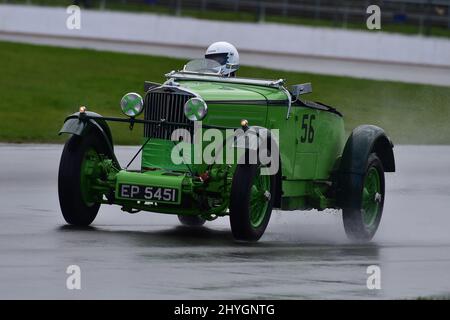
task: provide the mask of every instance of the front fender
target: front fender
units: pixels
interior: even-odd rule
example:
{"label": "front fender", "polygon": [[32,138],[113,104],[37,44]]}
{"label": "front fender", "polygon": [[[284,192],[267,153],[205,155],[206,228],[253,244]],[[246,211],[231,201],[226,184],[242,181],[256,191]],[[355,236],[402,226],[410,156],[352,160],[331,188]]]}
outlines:
{"label": "front fender", "polygon": [[257,150],[259,146],[260,138],[262,139],[269,140],[273,143],[275,143],[277,147],[279,140],[277,136],[274,136],[270,130],[266,128],[258,126],[251,126],[245,131],[241,129],[237,129],[240,131],[236,131],[234,140],[231,147],[252,150]]}
{"label": "front fender", "polygon": [[245,131],[244,135],[249,136],[248,143],[245,143],[245,139],[241,139],[239,143],[233,142],[233,148],[241,148],[249,150],[258,150],[260,141],[259,137],[260,138],[266,141],[271,152],[271,156],[277,155],[278,161],[276,164],[270,164],[276,166],[271,170],[275,171],[275,188],[276,194],[272,196],[274,196],[274,208],[281,208],[282,186],[282,167],[280,151],[279,146],[279,136],[277,131],[267,129],[263,127],[257,126],[251,126]]}
{"label": "front fender", "polygon": [[92,129],[97,131],[99,135],[103,138],[110,152],[110,155],[116,164],[118,165],[119,163],[114,153],[113,142],[111,131],[106,121],[102,119],[102,116],[96,113],[89,111],[87,111],[80,115],[80,112],[75,113],[67,117],[62,127],[59,132],[59,135],[64,134],[71,134],[79,136],[83,136],[87,132],[88,128],[92,128]]}
{"label": "front fender", "polygon": [[87,128],[91,125],[94,125],[96,128],[95,123],[99,125],[106,135],[112,146],[113,143],[111,131],[107,123],[103,120],[101,115],[87,110],[84,114],[88,117],[83,118],[83,115],[80,116],[80,112],[75,113],[67,117],[62,127],[59,132],[59,135],[63,134],[63,133],[76,135],[81,136],[85,133]]}
{"label": "front fender", "polygon": [[373,125],[361,125],[353,130],[345,145],[341,161],[340,168],[340,173],[361,174],[365,174],[368,158],[371,153],[375,152],[382,162],[385,172],[395,172],[395,161],[393,151],[393,146],[392,142],[382,129]]}

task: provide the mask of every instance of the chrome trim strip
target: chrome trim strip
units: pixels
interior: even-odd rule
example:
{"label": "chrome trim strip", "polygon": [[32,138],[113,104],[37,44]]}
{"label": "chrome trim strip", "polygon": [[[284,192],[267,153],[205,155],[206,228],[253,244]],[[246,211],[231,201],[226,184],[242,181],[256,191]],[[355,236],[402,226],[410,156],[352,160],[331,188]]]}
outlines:
{"label": "chrome trim strip", "polygon": [[266,80],[246,78],[235,78],[219,76],[212,75],[208,74],[209,75],[203,75],[181,72],[172,72],[165,75],[169,80],[167,81],[176,80],[192,80],[203,81],[220,82],[240,84],[244,84],[261,86],[277,88],[281,88],[284,83],[284,79],[272,80]]}

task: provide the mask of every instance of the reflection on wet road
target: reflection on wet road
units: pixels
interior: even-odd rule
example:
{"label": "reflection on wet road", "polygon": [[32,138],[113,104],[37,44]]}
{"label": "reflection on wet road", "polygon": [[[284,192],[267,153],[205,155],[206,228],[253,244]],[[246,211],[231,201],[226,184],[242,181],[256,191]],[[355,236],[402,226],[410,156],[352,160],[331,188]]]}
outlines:
{"label": "reflection on wet road", "polygon": [[[385,211],[379,231],[373,242],[365,245],[355,245],[345,239],[340,212],[274,212],[269,227],[261,241],[255,244],[242,244],[233,242],[227,217],[207,223],[206,227],[193,229],[180,226],[175,216],[144,213],[130,215],[113,206],[103,206],[93,226],[88,228],[75,228],[65,225],[59,211],[56,181],[61,145],[0,145],[0,298],[151,298],[155,299],[274,298],[351,298],[362,299],[385,298],[414,298],[420,296],[447,296],[450,292],[450,216],[448,208],[450,201],[450,147],[428,147],[406,146],[395,147],[399,172],[388,176]],[[66,267],[73,264],[81,266],[82,290],[66,290]],[[380,265],[382,290],[368,290],[366,268],[370,265]],[[124,162],[137,148],[123,147],[118,149],[119,159]]]}

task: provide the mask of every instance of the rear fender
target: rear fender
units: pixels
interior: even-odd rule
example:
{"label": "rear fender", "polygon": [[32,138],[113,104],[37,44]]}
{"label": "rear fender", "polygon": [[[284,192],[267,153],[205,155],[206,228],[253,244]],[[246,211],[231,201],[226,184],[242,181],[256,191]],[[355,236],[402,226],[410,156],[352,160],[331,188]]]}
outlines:
{"label": "rear fender", "polygon": [[346,143],[340,163],[337,178],[337,198],[338,206],[342,208],[349,206],[351,201],[349,194],[357,194],[362,191],[358,189],[362,186],[362,180],[366,172],[368,159],[371,153],[376,153],[382,163],[385,172],[395,172],[395,161],[393,151],[393,145],[389,137],[385,134],[384,130],[376,126],[370,125],[363,125],[354,129],[351,134]]}
{"label": "rear fender", "polygon": [[372,153],[376,153],[383,165],[385,172],[395,172],[395,161],[393,151],[393,144],[389,137],[385,133],[383,129],[373,125],[361,125],[353,130],[345,145],[340,165],[340,172],[342,173],[365,174],[368,157]]}

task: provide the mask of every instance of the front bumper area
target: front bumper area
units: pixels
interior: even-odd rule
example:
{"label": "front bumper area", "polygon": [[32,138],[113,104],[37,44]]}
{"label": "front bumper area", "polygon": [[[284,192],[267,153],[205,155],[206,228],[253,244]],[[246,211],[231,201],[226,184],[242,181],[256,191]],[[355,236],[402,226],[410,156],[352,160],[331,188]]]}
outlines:
{"label": "front bumper area", "polygon": [[[137,172],[133,172],[122,170],[116,176],[115,198],[122,200],[148,201],[156,203],[168,203],[178,205],[182,202],[181,201],[183,182],[187,188],[190,184],[190,178],[184,174],[165,171],[164,170],[148,171],[143,173]],[[155,190],[173,190],[173,193],[166,197],[162,194],[157,197],[149,197],[151,191],[147,194],[137,191],[133,192],[133,187],[137,190],[145,188],[155,188]]]}

